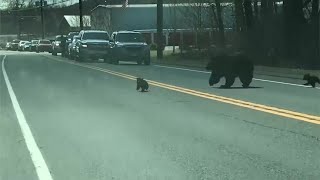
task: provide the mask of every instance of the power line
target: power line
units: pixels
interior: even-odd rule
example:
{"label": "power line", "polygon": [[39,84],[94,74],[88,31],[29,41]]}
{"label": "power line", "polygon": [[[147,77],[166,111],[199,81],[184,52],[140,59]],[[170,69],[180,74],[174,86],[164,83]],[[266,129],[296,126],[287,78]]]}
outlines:
{"label": "power line", "polygon": [[[39,9],[42,7],[31,7],[29,8],[18,9],[2,10],[2,12],[8,11],[6,12],[16,12],[25,11]],[[60,4],[65,3],[70,1],[72,0],[64,0],[59,2],[48,4],[43,6],[45,9],[45,7],[49,7]]]}

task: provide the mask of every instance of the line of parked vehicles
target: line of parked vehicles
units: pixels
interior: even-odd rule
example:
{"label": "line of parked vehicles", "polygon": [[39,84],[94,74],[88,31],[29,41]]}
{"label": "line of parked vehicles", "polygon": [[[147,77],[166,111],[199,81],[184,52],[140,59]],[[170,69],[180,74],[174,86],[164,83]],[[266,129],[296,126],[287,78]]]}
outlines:
{"label": "line of parked vehicles", "polygon": [[6,49],[17,51],[46,52],[50,53],[54,56],[57,56],[59,52],[64,57],[75,60],[80,62],[85,61],[95,61],[101,59],[108,63],[119,64],[119,61],[133,61],[138,63],[136,64],[141,64],[150,65],[150,47],[141,33],[132,31],[121,31],[113,32],[110,37],[109,32],[96,30],[84,30],[79,32],[71,32],[67,35],[57,35],[54,40],[46,40],[46,39],[26,41],[20,40],[14,40],[6,44]]}

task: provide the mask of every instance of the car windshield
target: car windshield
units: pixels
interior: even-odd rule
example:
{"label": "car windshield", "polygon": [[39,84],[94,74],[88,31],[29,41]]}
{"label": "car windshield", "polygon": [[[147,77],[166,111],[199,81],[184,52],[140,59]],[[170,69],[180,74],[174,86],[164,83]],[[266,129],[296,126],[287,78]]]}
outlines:
{"label": "car windshield", "polygon": [[122,42],[145,42],[145,40],[143,36],[141,35],[143,34],[135,33],[121,33],[117,34],[117,38],[116,36],[117,41]]}
{"label": "car windshield", "polygon": [[80,33],[75,32],[74,33],[70,33],[68,36],[68,38],[73,38],[75,36],[79,34]]}
{"label": "car windshield", "polygon": [[83,40],[88,40],[92,39],[97,40],[109,40],[109,34],[105,32],[86,32],[88,33],[84,33],[83,36]]}
{"label": "car windshield", "polygon": [[56,41],[62,41],[63,38],[65,38],[61,36],[57,36],[56,39]]}
{"label": "car windshield", "polygon": [[36,44],[40,41],[37,40],[32,40],[32,44]]}
{"label": "car windshield", "polygon": [[21,41],[19,40],[14,40],[13,43],[19,43]]}
{"label": "car windshield", "polygon": [[47,40],[44,40],[40,41],[40,44],[51,44],[51,42]]}

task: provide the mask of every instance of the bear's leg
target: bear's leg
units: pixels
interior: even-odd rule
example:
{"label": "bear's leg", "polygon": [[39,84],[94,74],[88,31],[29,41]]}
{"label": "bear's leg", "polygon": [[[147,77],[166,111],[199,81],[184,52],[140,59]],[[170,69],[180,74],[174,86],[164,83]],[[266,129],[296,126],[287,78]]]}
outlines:
{"label": "bear's leg", "polygon": [[226,77],[226,81],[225,85],[219,86],[222,88],[229,88],[233,85],[235,80],[235,76],[226,76],[225,79]]}
{"label": "bear's leg", "polygon": [[209,86],[213,86],[214,84],[213,76],[212,73],[209,79]]}
{"label": "bear's leg", "polygon": [[314,81],[310,83],[313,88],[315,88],[315,82]]}
{"label": "bear's leg", "polygon": [[239,76],[240,81],[242,82],[242,86],[245,88],[248,88],[251,83],[253,78],[253,74],[251,73],[249,74],[244,74]]}
{"label": "bear's leg", "polygon": [[220,76],[215,74],[212,72],[209,79],[209,85],[212,86],[215,84],[219,83],[220,79]]}

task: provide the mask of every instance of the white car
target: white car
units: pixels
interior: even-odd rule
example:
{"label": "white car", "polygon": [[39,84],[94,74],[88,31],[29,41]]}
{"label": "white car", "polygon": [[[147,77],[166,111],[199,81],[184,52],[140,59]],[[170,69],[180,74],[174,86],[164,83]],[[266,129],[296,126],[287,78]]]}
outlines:
{"label": "white car", "polygon": [[23,51],[31,51],[31,42],[27,42],[23,45],[22,50]]}
{"label": "white car", "polygon": [[29,41],[20,41],[18,45],[18,51],[22,51],[25,44],[26,43]]}
{"label": "white car", "polygon": [[11,45],[12,43],[11,42],[7,42],[6,45],[6,49],[9,50],[11,49]]}
{"label": "white car", "polygon": [[76,44],[77,42],[80,38],[80,36],[74,36],[72,41],[68,46],[68,57],[69,59],[73,59],[75,58]]}

